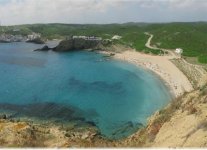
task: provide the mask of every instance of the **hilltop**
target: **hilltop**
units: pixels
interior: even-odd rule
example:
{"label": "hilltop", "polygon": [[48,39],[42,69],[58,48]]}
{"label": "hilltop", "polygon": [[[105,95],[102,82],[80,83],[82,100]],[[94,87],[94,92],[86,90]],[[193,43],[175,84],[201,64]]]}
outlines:
{"label": "hilltop", "polygon": [[183,57],[189,61],[195,63],[207,63],[207,22],[193,22],[191,23],[155,23],[151,24],[147,23],[136,23],[114,24],[99,25],[97,24],[37,24],[29,25],[7,26],[1,27],[0,34],[2,32],[16,35],[17,34],[27,35],[33,32],[40,33],[43,38],[52,39],[64,39],[69,36],[73,35],[94,36],[102,37],[104,39],[111,39],[114,35],[118,35],[122,37],[122,38],[118,40],[114,40],[114,44],[121,44],[129,46],[136,49],[137,51],[141,51],[145,53],[159,54],[163,54],[163,52],[159,50],[155,50],[153,51],[145,46],[146,41],[150,37],[145,34],[146,31],[154,35],[152,42],[154,46],[162,48],[171,49],[181,48],[184,50]]}

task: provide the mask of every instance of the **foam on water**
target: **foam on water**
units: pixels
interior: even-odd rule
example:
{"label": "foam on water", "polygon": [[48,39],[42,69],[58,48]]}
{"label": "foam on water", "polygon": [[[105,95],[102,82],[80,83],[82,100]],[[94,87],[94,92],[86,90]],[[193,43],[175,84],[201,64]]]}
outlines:
{"label": "foam on water", "polygon": [[[42,47],[42,45],[38,45],[26,43],[12,43],[8,44],[0,44],[0,96],[0,109],[8,109],[30,116],[42,117],[45,119],[55,117],[60,120],[69,121],[82,118],[87,121],[93,121],[100,130],[102,134],[110,138],[119,138],[127,136],[131,134],[141,126],[146,124],[146,120],[152,113],[166,105],[170,101],[171,97],[167,88],[159,78],[153,74],[128,63],[110,59],[109,61],[101,55],[93,52],[79,51],[67,53],[43,52],[33,52],[32,50]],[[67,114],[73,112],[77,110],[76,115]]]}

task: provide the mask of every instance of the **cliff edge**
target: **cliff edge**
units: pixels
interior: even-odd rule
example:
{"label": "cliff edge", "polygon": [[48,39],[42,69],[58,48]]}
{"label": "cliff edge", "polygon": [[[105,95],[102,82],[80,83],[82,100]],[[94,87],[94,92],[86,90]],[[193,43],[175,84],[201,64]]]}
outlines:
{"label": "cliff edge", "polygon": [[120,143],[120,145],[127,147],[166,147],[170,148],[189,147],[207,147],[207,78],[202,80],[205,81],[199,88],[189,93],[186,93],[182,96],[173,101],[165,108],[159,111],[152,116],[149,120],[147,127],[144,128]]}

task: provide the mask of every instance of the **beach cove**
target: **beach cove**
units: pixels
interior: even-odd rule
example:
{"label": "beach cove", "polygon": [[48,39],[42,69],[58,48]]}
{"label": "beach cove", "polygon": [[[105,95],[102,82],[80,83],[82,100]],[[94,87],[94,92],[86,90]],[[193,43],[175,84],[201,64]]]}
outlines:
{"label": "beach cove", "polygon": [[[171,95],[167,88],[161,80],[153,74],[138,67],[125,62],[115,60],[104,56],[104,55],[86,51],[80,51],[68,53],[42,52],[34,52],[33,50],[40,47],[34,44],[16,43],[12,43],[8,45],[5,44],[1,50],[1,64],[1,72],[2,76],[1,81],[1,93],[2,97],[1,102],[1,109],[12,111],[15,117],[25,117],[47,119],[51,119],[62,122],[72,121],[81,123],[86,122],[96,125],[100,130],[102,135],[111,138],[125,137],[135,132],[147,123],[147,118],[151,116],[154,112],[162,108],[168,104],[171,99]],[[73,115],[68,114],[74,111]],[[15,69],[16,74],[12,74]]]}
{"label": "beach cove", "polygon": [[136,65],[140,67],[142,67],[153,72],[159,76],[166,84],[166,85],[170,87],[171,91],[175,97],[177,97],[182,96],[185,92],[189,92],[193,90],[193,88],[189,80],[184,73],[177,68],[170,60],[175,58],[172,56],[159,56],[149,55],[137,52],[135,50],[131,49],[128,50],[121,53],[116,53],[116,56],[115,54],[114,58],[129,62]]}

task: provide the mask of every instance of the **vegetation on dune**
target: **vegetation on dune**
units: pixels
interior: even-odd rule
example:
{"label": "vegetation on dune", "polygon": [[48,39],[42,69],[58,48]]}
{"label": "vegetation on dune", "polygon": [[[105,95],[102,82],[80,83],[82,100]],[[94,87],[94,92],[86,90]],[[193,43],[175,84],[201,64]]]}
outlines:
{"label": "vegetation on dune", "polygon": [[202,63],[207,64],[207,55],[201,55],[203,56],[199,56],[198,59],[200,63]]}

